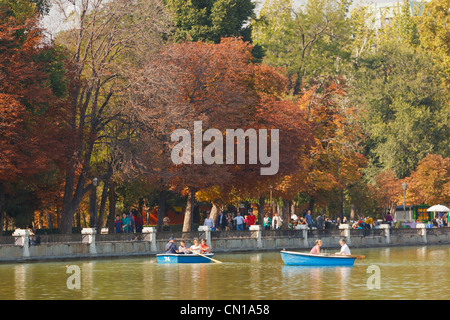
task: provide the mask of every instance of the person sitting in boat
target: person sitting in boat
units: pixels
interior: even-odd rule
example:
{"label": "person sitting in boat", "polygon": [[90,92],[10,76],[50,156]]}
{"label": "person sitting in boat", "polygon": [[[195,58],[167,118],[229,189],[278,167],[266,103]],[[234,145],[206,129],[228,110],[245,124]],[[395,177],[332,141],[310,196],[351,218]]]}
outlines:
{"label": "person sitting in boat", "polygon": [[346,240],[343,238],[342,237],[339,241],[340,246],[341,244],[341,248],[340,252],[337,252],[334,254],[339,255],[351,255],[351,253],[349,248],[347,244],[346,245]]}
{"label": "person sitting in boat", "polygon": [[311,249],[310,254],[320,254],[320,248],[322,244],[322,241],[320,240],[316,240],[316,245]]}
{"label": "person sitting in boat", "polygon": [[175,244],[173,243],[175,242],[173,237],[171,237],[170,236],[169,241],[165,246],[166,253],[171,254],[175,254],[179,253]]}
{"label": "person sitting in boat", "polygon": [[206,254],[210,253],[210,248],[207,244],[206,241],[207,240],[203,238],[202,240],[201,238],[201,245],[200,243],[201,252],[202,254]]}
{"label": "person sitting in boat", "polygon": [[185,242],[186,241],[182,240],[180,242],[179,250],[178,248],[179,253],[183,254],[187,254],[191,253],[187,247],[186,248]]}
{"label": "person sitting in boat", "polygon": [[198,239],[194,239],[194,243],[189,249],[190,252],[197,253],[201,253],[201,247],[200,247]]}

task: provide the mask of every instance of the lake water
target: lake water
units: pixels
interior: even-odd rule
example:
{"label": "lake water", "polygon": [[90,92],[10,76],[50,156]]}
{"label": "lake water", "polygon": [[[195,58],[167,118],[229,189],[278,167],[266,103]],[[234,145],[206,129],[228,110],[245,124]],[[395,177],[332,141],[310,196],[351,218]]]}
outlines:
{"label": "lake water", "polygon": [[[284,266],[279,252],[216,254],[214,259],[221,260],[223,264],[157,265],[155,257],[143,258],[131,258],[83,261],[67,261],[0,265],[0,300],[9,299],[25,299],[29,300],[46,299],[108,299],[145,300],[173,299],[234,300],[349,299],[450,299],[450,245],[355,249],[351,253],[367,256],[362,260],[356,260],[354,267],[327,268]],[[78,268],[80,272],[80,288],[69,288],[68,283],[77,283],[69,280],[73,273],[67,273],[68,268]],[[324,250],[331,253],[336,250]]]}

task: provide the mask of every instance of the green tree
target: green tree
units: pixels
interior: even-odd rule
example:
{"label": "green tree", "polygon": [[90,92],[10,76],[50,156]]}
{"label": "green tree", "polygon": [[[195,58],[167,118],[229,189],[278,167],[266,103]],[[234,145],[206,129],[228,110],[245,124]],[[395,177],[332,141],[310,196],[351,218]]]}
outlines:
{"label": "green tree", "polygon": [[49,0],[0,0],[0,7],[3,7],[2,11],[6,12],[6,16],[10,16],[15,17],[18,21],[23,23],[26,19],[31,18],[36,14],[41,15],[48,14],[50,9],[50,5]]}
{"label": "green tree", "polygon": [[241,36],[246,41],[250,41],[251,32],[247,23],[253,12],[255,5],[251,0],[167,0],[167,4],[173,15],[173,20],[176,28],[175,33],[175,40],[187,40],[219,43],[222,37]]}
{"label": "green tree", "polygon": [[394,40],[379,44],[375,51],[364,55],[356,65],[350,83],[350,93],[349,98],[351,103],[359,107],[362,115],[360,120],[367,136],[365,143],[366,154],[371,161],[369,168],[370,175],[374,176],[379,169],[392,169],[398,177],[408,176],[415,168],[420,160],[428,153],[436,153],[447,157],[450,152],[449,114],[448,91],[440,86],[440,79],[436,75],[437,67],[428,54],[419,48],[408,46]]}
{"label": "green tree", "polygon": [[350,60],[350,24],[347,18],[350,2],[346,0],[309,0],[303,7],[295,8],[293,0],[266,0],[257,19],[252,21],[252,36],[256,44],[261,45],[265,52],[264,63],[272,66],[285,68],[291,84],[290,88],[295,96],[299,94],[302,85],[308,86],[309,83],[330,77],[337,79],[341,73],[343,63]]}
{"label": "green tree", "polygon": [[422,15],[417,18],[420,38],[420,45],[428,51],[432,53],[435,60],[443,65],[443,71],[447,80],[447,85],[450,74],[450,13],[449,9],[450,5],[450,0],[433,0],[425,4]]}

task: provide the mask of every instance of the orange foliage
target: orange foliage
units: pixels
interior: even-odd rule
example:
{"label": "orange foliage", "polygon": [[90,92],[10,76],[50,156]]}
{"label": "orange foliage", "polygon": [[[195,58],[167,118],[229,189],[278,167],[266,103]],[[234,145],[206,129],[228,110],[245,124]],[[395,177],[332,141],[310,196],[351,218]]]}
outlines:
{"label": "orange foliage", "polygon": [[430,205],[441,204],[450,204],[450,158],[444,158],[440,155],[434,154],[429,154],[420,161],[415,171],[411,175],[411,176],[405,179],[408,185],[407,194],[408,200],[415,204],[425,203]]}

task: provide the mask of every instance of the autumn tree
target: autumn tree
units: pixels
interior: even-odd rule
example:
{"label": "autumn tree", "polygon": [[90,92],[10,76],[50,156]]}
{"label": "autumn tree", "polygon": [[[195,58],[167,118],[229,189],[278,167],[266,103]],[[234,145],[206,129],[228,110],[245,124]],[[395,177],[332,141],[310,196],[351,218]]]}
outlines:
{"label": "autumn tree", "polygon": [[444,158],[440,155],[432,154],[428,154],[419,162],[415,171],[408,177],[404,180],[408,183],[408,191],[407,189],[408,198],[412,203],[417,204],[425,203],[431,205],[449,203],[450,201],[450,158]]}
{"label": "autumn tree", "polygon": [[58,98],[64,95],[64,80],[59,85],[55,85],[59,67],[54,65],[56,49],[43,44],[42,31],[37,27],[38,21],[37,16],[31,16],[24,22],[18,21],[6,6],[0,4],[0,70],[0,131],[0,148],[1,152],[0,171],[0,204],[1,222],[3,222],[3,212],[6,188],[10,187],[20,193],[18,188],[10,184],[21,182],[29,192],[38,192],[32,189],[32,177],[48,171],[57,162],[62,150],[60,141],[61,133],[57,124],[45,122],[48,118],[57,108],[60,102]]}
{"label": "autumn tree", "polygon": [[[91,181],[97,175],[104,181],[111,179],[111,170],[94,170],[95,158],[101,141],[105,142],[105,137],[109,137],[108,133],[114,131],[114,125],[120,120],[121,112],[119,95],[127,86],[127,75],[133,67],[146,59],[144,55],[149,54],[163,42],[162,35],[166,33],[168,21],[163,5],[159,0],[145,1],[133,1],[117,0],[113,1],[88,0],[84,1],[56,1],[55,6],[66,19],[70,26],[57,36],[57,42],[66,47],[71,53],[67,63],[71,66],[70,73],[70,87],[64,123],[68,131],[67,136],[72,147],[66,156],[65,186],[61,222],[61,233],[70,233],[74,215],[84,195],[93,188]],[[75,21],[76,25],[70,25],[70,21]]]}

